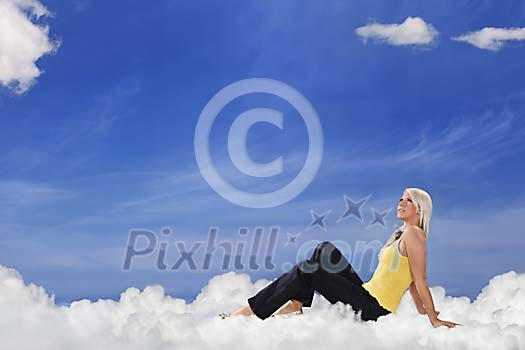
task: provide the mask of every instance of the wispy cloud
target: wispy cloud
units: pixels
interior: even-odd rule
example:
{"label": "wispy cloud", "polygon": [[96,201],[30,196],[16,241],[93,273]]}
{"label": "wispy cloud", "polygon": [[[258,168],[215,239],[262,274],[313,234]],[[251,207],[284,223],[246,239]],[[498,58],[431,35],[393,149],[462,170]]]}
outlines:
{"label": "wispy cloud", "polygon": [[[466,163],[473,165],[472,169],[492,162],[503,156],[512,154],[525,148],[522,142],[525,132],[522,121],[515,112],[504,111],[500,113],[488,112],[477,118],[455,118],[443,129],[430,124],[423,130],[399,145],[378,150],[376,154],[370,149],[353,159],[348,153],[342,155],[327,153],[321,170],[322,176],[337,177],[341,172],[356,171],[367,171],[369,176],[374,176],[369,172],[370,168],[383,169],[387,168],[392,169],[400,165],[429,168],[446,171],[457,168],[463,169]],[[208,185],[197,167],[193,165],[182,169],[152,174],[118,174],[110,175],[95,180],[99,187],[113,188],[117,184],[141,184],[127,195],[116,198],[107,197],[107,201],[101,211],[82,218],[73,218],[64,225],[77,227],[99,223],[120,222],[135,223],[183,216],[188,224],[200,219],[204,209],[210,221],[235,222],[235,215],[229,220],[223,213],[232,213],[232,205],[217,194]],[[268,190],[268,183],[259,183],[230,167],[225,166],[228,155],[224,155],[223,160],[216,165],[220,173],[235,186],[257,192]],[[326,198],[333,198],[333,194],[323,193],[311,194],[308,200],[303,201],[299,199],[287,204],[285,212],[291,217],[309,213],[309,209],[323,210],[330,201],[324,202]],[[289,158],[292,167],[299,167],[303,160],[301,156],[292,154]],[[242,210],[245,220],[255,220],[261,213]],[[276,212],[267,211],[264,215],[270,218],[278,218],[284,222],[294,222],[294,220],[285,220]],[[347,180],[344,185],[351,188],[353,180]],[[341,196],[345,189],[337,191],[337,196]],[[85,178],[84,184],[92,181]]]}
{"label": "wispy cloud", "polygon": [[35,222],[43,219],[42,210],[46,209],[60,201],[65,200],[74,196],[73,192],[45,183],[31,182],[15,180],[13,181],[4,181],[0,180],[0,235],[10,232],[16,226],[24,223]]}
{"label": "wispy cloud", "polygon": [[525,40],[525,28],[502,28],[486,27],[478,31],[469,32],[465,34],[452,38],[452,40],[466,42],[481,49],[494,51],[498,51],[505,46],[506,41],[521,41]]}
{"label": "wispy cloud", "polygon": [[[398,144],[389,146],[385,151],[383,146],[375,151],[368,149],[354,157],[347,157],[346,161],[337,162],[340,172],[350,169],[389,168],[399,165],[404,165],[420,168],[431,168],[435,172],[446,170],[461,168],[463,172],[487,165],[497,160],[524,150],[525,126],[523,120],[517,112],[507,109],[500,112],[489,111],[478,117],[461,117],[452,119],[448,126],[442,128],[429,122],[423,130],[413,132],[414,136]],[[471,164],[470,168],[465,168],[465,164]]]}
{"label": "wispy cloud", "polygon": [[[11,147],[0,151],[0,165],[6,173],[15,174],[16,177],[21,177],[37,169],[55,169],[60,168],[62,174],[73,173],[90,161],[94,152],[85,152],[64,162],[63,156],[64,150],[70,150],[81,145],[96,142],[108,136],[122,120],[126,119],[126,110],[130,100],[140,92],[140,86],[135,80],[125,81],[97,96],[91,101],[89,106],[78,106],[78,112],[59,122],[50,129],[39,120],[28,118],[24,121],[24,127],[40,131],[34,133],[43,137],[29,138],[20,140]],[[48,136],[52,133],[52,137]]]}
{"label": "wispy cloud", "polygon": [[36,20],[51,14],[38,0],[1,0],[0,5],[0,20],[2,33],[0,37],[0,84],[13,89],[17,94],[27,91],[41,73],[40,69],[36,66],[36,62],[40,57],[58,50],[59,43],[52,40],[49,36],[49,28],[38,24]]}
{"label": "wispy cloud", "polygon": [[455,165],[464,161],[468,161],[477,166],[489,163],[499,158],[503,155],[510,154],[523,149],[522,141],[525,136],[525,131],[521,118],[510,111],[505,110],[499,115],[489,112],[477,118],[470,118],[464,117],[454,121],[446,128],[440,131],[428,134],[424,131],[416,145],[397,155],[393,160],[403,163],[419,160],[436,165],[437,163]]}
{"label": "wispy cloud", "polygon": [[357,34],[362,38],[365,43],[370,39],[381,42],[385,42],[391,45],[399,46],[410,45],[428,45],[434,42],[438,36],[438,32],[431,24],[426,22],[421,17],[408,17],[402,24],[387,24],[373,23],[360,27],[355,30]]}
{"label": "wispy cloud", "polygon": [[94,138],[102,137],[108,134],[116,123],[123,117],[121,111],[130,100],[140,92],[140,85],[134,80],[123,82],[101,95],[96,97],[92,107],[85,112],[86,116],[80,120],[76,118],[72,121],[65,123],[57,129],[61,134],[60,140],[55,146],[55,152],[61,151],[70,145],[76,143]]}
{"label": "wispy cloud", "polygon": [[[84,184],[96,181],[98,187],[128,186],[131,182],[137,184],[128,196],[110,199],[109,195],[102,211],[82,218],[73,219],[63,224],[60,228],[105,222],[126,222],[130,223],[155,220],[163,220],[176,216],[185,218],[187,222],[201,221],[204,210],[210,222],[219,220],[223,222],[230,220],[224,216],[224,212],[230,212],[235,206],[215,192],[209,185],[196,165],[192,165],[181,169],[173,169],[173,171],[134,173],[126,173],[108,174],[91,179],[83,179]],[[223,154],[215,164],[218,171],[227,181],[239,188],[244,188],[253,193],[262,193],[266,191],[275,191],[272,187],[278,186],[283,179],[273,181],[269,180],[261,183],[259,179],[254,179],[227,165],[228,161],[228,154]],[[291,169],[300,168],[304,161],[299,154],[293,153],[286,157],[286,173]],[[308,202],[309,207],[301,207],[302,211],[307,214],[312,206],[320,201],[313,200]],[[260,214],[255,214],[249,219],[247,214],[242,217],[247,220],[260,218]],[[237,215],[232,215],[231,222],[238,220]],[[280,213],[282,209],[275,212]]]}
{"label": "wispy cloud", "polygon": [[53,187],[47,184],[18,181],[0,181],[0,198],[3,205],[11,207],[18,207],[22,206],[40,204],[69,196],[70,194],[64,190]]}

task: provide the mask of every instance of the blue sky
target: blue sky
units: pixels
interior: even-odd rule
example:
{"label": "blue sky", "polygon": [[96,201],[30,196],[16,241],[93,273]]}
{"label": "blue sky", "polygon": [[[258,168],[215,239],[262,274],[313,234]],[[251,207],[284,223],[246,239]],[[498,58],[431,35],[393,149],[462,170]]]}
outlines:
{"label": "blue sky", "polygon": [[[423,187],[433,196],[435,210],[431,225],[428,271],[430,285],[441,285],[452,295],[475,297],[492,276],[511,270],[523,272],[525,197],[523,179],[525,90],[522,42],[512,41],[498,51],[482,49],[450,38],[487,27],[516,28],[525,26],[525,4],[520,1],[227,1],[158,1],[153,5],[135,1],[43,1],[53,16],[43,20],[50,28],[50,36],[61,43],[56,52],[37,61],[42,74],[27,92],[19,94],[0,86],[0,247],[0,264],[18,269],[27,281],[44,286],[60,302],[99,297],[115,298],[128,287],[160,283],[172,295],[192,299],[220,267],[220,256],[213,260],[212,271],[157,271],[154,256],[138,260],[130,271],[121,271],[129,229],[142,228],[158,233],[163,226],[172,228],[171,241],[195,242],[205,240],[210,226],[220,227],[220,240],[241,241],[237,229],[249,227],[248,243],[256,226],[266,227],[264,241],[271,226],[281,227],[274,259],[280,265],[294,260],[301,244],[322,240],[341,240],[353,247],[357,241],[385,241],[398,222],[393,211],[386,216],[387,227],[367,226],[372,219],[371,208],[381,211],[393,208],[405,187]],[[200,173],[194,156],[194,130],[203,107],[218,91],[235,81],[250,78],[268,78],[282,81],[300,91],[315,108],[323,125],[325,154],[319,172],[308,188],[292,201],[274,208],[252,209],[232,204],[213,192]],[[302,166],[308,146],[307,131],[297,112],[283,99],[255,93],[233,101],[216,119],[211,140],[213,157],[224,175],[243,189],[279,188],[293,178]],[[249,132],[248,149],[253,160],[267,163],[282,154],[285,160],[284,173],[274,179],[249,179],[233,168],[227,153],[227,133],[235,117],[247,108],[270,107],[285,113],[285,129],[260,124]],[[402,23],[409,17],[420,17],[440,33],[431,44],[398,46],[357,36],[355,29],[373,23]],[[363,208],[364,223],[352,218],[335,224],[345,209],[344,194],[355,200],[371,195]],[[327,230],[306,229],[311,220],[310,209],[320,213],[332,210],[326,220]],[[275,278],[281,271],[247,271],[253,278]],[[286,232],[298,233],[297,246],[286,244]],[[175,262],[178,256],[172,243],[166,261]],[[373,271],[365,263],[359,272],[367,279]]]}

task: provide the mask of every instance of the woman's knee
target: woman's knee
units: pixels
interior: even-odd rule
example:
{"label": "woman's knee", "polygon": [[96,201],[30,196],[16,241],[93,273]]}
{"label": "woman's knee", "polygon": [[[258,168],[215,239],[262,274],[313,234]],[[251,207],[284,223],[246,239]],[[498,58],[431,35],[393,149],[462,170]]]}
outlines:
{"label": "woman's knee", "polygon": [[348,263],[339,249],[332,243],[328,241],[325,241],[318,244],[315,251],[314,257],[314,261],[319,264],[322,268],[328,269],[331,271],[339,271],[347,267]]}
{"label": "woman's knee", "polygon": [[328,249],[332,250],[336,247],[329,241],[324,241],[322,242],[321,242],[316,246],[315,251],[320,254],[321,253],[322,253]]}
{"label": "woman's knee", "polygon": [[322,256],[331,256],[334,252],[338,253],[338,248],[332,243],[328,241],[326,241],[319,243],[316,247],[316,254],[315,254],[318,259]]}

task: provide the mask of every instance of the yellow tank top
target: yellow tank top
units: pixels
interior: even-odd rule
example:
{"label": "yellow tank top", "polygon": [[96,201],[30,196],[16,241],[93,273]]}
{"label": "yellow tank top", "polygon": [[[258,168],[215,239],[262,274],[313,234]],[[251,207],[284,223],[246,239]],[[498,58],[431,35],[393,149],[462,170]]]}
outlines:
{"label": "yellow tank top", "polygon": [[399,238],[395,242],[384,248],[379,253],[379,262],[377,267],[370,280],[362,285],[379,303],[384,308],[391,312],[395,312],[400,302],[402,297],[412,282],[412,278],[408,258],[400,254],[399,249]]}

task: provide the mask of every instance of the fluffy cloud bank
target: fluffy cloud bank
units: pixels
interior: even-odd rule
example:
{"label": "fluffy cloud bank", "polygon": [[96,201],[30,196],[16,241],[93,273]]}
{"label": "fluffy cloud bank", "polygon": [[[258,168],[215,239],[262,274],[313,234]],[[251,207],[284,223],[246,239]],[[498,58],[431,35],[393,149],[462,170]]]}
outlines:
{"label": "fluffy cloud bank", "polygon": [[471,32],[452,38],[453,40],[466,42],[481,49],[496,51],[501,49],[506,41],[521,41],[525,40],[525,28],[501,28],[487,27],[477,31]]}
{"label": "fluffy cloud bank", "polygon": [[453,329],[442,327],[434,329],[425,317],[417,314],[407,293],[404,297],[396,314],[380,318],[377,323],[354,320],[351,308],[340,303],[332,305],[319,295],[315,296],[312,308],[306,308],[304,315],[270,318],[263,322],[255,317],[236,317],[223,320],[216,316],[220,311],[229,311],[246,302],[246,298],[270,282],[262,279],[252,284],[248,275],[231,272],[213,277],[192,303],[166,295],[160,285],[148,286],[142,291],[132,287],[122,293],[119,300],[77,301],[68,306],[57,306],[43,288],[32,284],[26,285],[18,271],[0,266],[0,349],[77,349],[113,349],[209,349],[226,348],[233,349],[342,348],[352,344],[352,349],[377,348],[391,348],[516,349],[525,347],[525,274],[510,272],[494,277],[473,303],[466,297],[448,297],[442,287],[431,287],[435,303],[443,319],[449,319],[464,324]]}
{"label": "fluffy cloud bank", "polygon": [[363,40],[365,42],[369,39],[376,40],[382,42],[386,42],[392,45],[400,46],[403,45],[427,45],[432,43],[437,37],[439,33],[431,24],[427,23],[422,19],[418,17],[408,17],[402,24],[384,24],[374,23],[357,28],[356,32]]}
{"label": "fluffy cloud bank", "polygon": [[41,73],[35,62],[41,57],[56,50],[58,45],[49,38],[49,28],[35,22],[39,19],[50,14],[48,11],[41,3],[36,0],[0,0],[0,84],[9,87],[19,94],[27,91],[34,81]]}

